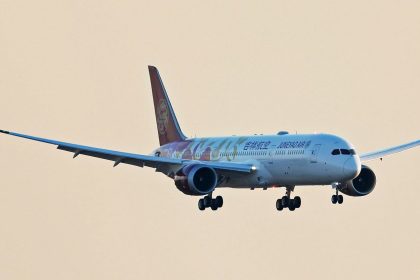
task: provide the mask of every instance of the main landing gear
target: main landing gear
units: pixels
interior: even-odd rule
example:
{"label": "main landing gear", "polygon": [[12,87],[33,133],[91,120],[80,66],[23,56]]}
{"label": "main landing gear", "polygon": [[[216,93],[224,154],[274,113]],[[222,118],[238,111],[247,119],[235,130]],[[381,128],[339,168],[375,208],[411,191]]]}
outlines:
{"label": "main landing gear", "polygon": [[336,187],[336,194],[332,195],[331,200],[333,204],[342,204],[344,199],[343,200],[343,196],[338,194],[338,190]]}
{"label": "main landing gear", "polygon": [[209,207],[214,211],[223,206],[223,199],[221,196],[217,196],[217,197],[213,199],[212,197],[212,193],[210,193],[203,198],[199,199],[198,204],[198,209],[202,211]]}
{"label": "main landing gear", "polygon": [[293,191],[294,187],[286,187],[286,195],[281,198],[282,199],[277,199],[276,204],[276,209],[279,211],[284,210],[282,209],[287,208],[291,211],[294,211],[295,209],[300,208],[301,204],[301,198],[298,196],[293,197],[295,198],[290,198],[291,192]]}

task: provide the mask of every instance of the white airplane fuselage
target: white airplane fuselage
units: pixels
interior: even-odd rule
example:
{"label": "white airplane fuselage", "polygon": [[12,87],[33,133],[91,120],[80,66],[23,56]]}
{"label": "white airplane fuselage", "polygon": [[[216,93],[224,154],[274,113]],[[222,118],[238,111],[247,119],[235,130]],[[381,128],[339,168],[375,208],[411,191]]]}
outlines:
{"label": "white airplane fuselage", "polygon": [[[320,185],[330,185],[336,182],[343,182],[354,179],[361,171],[361,162],[352,145],[347,141],[335,135],[323,134],[282,134],[274,135],[238,136],[210,138],[197,138],[166,144],[155,150],[152,154],[170,158],[202,161],[209,161],[238,162],[251,164],[256,168],[252,174],[237,176],[233,173],[226,175],[217,187],[246,188],[264,188],[275,186]],[[349,151],[348,155],[339,153],[334,156],[331,152],[338,149]]]}

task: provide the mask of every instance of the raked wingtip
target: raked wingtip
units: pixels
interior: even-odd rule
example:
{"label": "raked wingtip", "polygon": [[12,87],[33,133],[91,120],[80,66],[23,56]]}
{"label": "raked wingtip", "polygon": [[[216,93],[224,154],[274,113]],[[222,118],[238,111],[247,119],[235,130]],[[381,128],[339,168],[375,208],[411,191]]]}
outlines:
{"label": "raked wingtip", "polygon": [[1,130],[0,129],[0,133],[9,134],[11,133],[9,131]]}

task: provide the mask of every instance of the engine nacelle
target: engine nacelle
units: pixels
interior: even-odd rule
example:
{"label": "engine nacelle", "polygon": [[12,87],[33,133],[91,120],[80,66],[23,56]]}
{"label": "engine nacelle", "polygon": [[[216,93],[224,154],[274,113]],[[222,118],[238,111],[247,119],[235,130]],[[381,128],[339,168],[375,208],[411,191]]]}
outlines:
{"label": "engine nacelle", "polygon": [[354,179],[350,181],[343,183],[339,183],[337,187],[338,187],[339,191],[347,195],[352,196],[364,196],[372,192],[375,187],[376,183],[376,176],[374,172],[369,167],[362,165],[360,174]]}
{"label": "engine nacelle", "polygon": [[218,180],[217,174],[213,168],[201,165],[191,165],[185,167],[177,173],[174,179],[176,187],[181,191],[186,194],[191,195],[203,195],[207,194],[211,192],[216,188]]}

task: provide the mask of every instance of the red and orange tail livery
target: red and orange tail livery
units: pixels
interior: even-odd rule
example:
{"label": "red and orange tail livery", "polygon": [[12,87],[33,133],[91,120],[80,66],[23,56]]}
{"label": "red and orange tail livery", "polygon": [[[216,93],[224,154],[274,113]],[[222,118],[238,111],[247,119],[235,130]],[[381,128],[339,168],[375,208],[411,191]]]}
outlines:
{"label": "red and orange tail livery", "polygon": [[148,66],[151,83],[153,97],[155,112],[157,128],[158,132],[159,140],[161,146],[168,143],[172,142],[185,140],[186,138],[182,132],[179,125],[164,86],[162,80],[156,67],[152,66]]}

